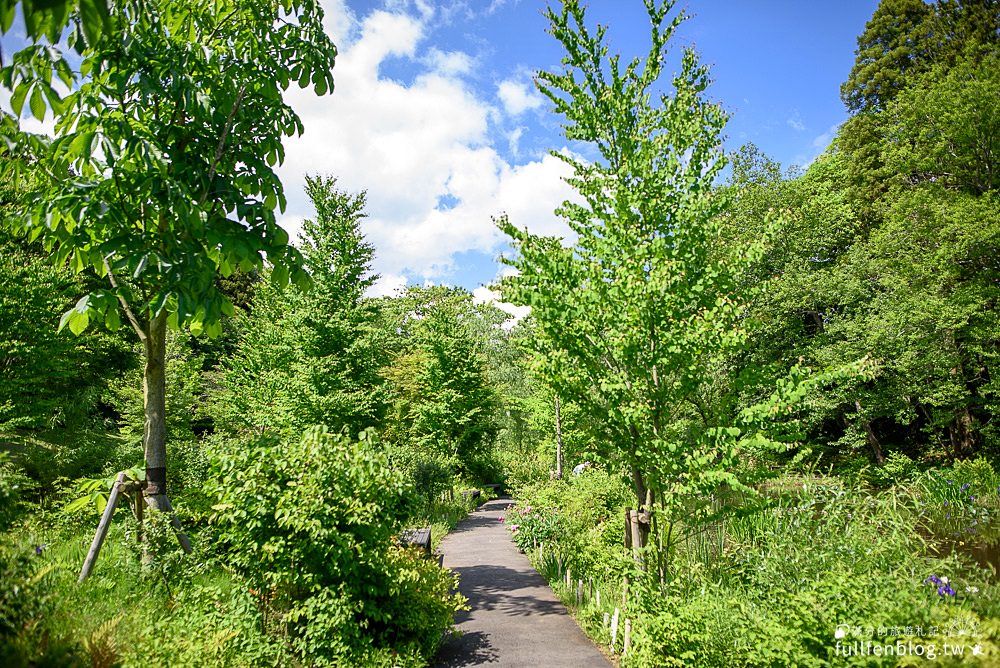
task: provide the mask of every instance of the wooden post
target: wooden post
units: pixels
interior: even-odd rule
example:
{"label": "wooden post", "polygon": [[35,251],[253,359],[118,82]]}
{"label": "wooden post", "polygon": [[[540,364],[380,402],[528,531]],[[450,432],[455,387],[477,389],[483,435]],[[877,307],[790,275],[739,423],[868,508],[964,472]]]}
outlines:
{"label": "wooden post", "polygon": [[626,618],[624,626],[624,631],[623,646],[622,655],[623,657],[627,655],[630,649],[631,641],[631,619]]}
{"label": "wooden post", "polygon": [[612,616],[611,627],[611,643],[610,647],[613,654],[616,650],[616,646],[618,629],[620,612],[618,608],[615,609]]}
{"label": "wooden post", "polygon": [[632,513],[632,509],[629,507],[625,507],[625,547],[630,550],[633,548]]}
{"label": "wooden post", "polygon": [[579,578],[577,585],[576,597],[578,606],[582,606],[584,600],[583,597],[583,580]]}
{"label": "wooden post", "polygon": [[78,582],[85,580],[90,574],[96,561],[110,526],[111,520],[118,503],[122,486],[126,477],[124,472],[120,472],[112,487],[108,501],[80,573]]}
{"label": "wooden post", "polygon": [[590,576],[589,579],[588,598],[587,596],[588,602],[594,599],[594,581],[592,576]]}
{"label": "wooden post", "polygon": [[565,585],[568,590],[572,590],[572,581],[571,568],[567,567],[565,575]]}
{"label": "wooden post", "polygon": [[604,614],[603,612],[603,618],[602,629],[606,630],[608,628],[609,624],[609,617],[610,619],[609,613],[605,612]]}
{"label": "wooden post", "polygon": [[643,544],[640,523],[640,511],[629,511],[630,517],[628,527],[631,534],[631,544],[633,551],[633,556],[636,563],[640,568],[644,570],[643,557],[643,553],[640,551]]}
{"label": "wooden post", "polygon": [[599,609],[601,606],[601,593],[599,587],[596,592],[596,604]]}
{"label": "wooden post", "polygon": [[621,604],[623,608],[627,607],[628,603],[629,584],[629,580],[627,576],[623,580],[622,600],[622,604]]}

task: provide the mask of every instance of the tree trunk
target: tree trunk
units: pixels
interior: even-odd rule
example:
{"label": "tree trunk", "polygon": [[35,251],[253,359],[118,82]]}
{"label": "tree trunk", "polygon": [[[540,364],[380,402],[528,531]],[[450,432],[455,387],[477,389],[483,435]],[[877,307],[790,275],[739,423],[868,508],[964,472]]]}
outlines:
{"label": "tree trunk", "polygon": [[643,474],[634,466],[632,470],[633,482],[635,487],[637,502],[637,510],[632,512],[629,524],[626,528],[626,532],[631,532],[631,541],[635,559],[639,569],[645,571],[646,567],[642,551],[648,543],[650,531],[651,511],[651,492],[646,485]]}
{"label": "tree trunk", "polygon": [[561,429],[560,401],[557,394],[555,397],[555,422],[556,452],[556,479],[562,479],[563,475],[563,447]]}
{"label": "tree trunk", "polygon": [[975,446],[974,427],[974,421],[968,407],[963,406],[955,409],[954,414],[955,416],[949,428],[949,434],[955,459],[960,459],[973,451]]}
{"label": "tree trunk", "polygon": [[858,416],[861,421],[866,433],[866,439],[873,451],[877,464],[881,466],[885,463],[885,459],[880,442],[873,430],[870,421],[865,418],[861,415],[862,409],[859,401],[855,399],[855,407],[858,412]]}
{"label": "tree trunk", "polygon": [[148,505],[154,509],[166,511],[167,488],[166,481],[166,466],[167,460],[166,443],[165,394],[166,312],[162,312],[149,321],[146,332],[143,390],[145,416],[143,442],[147,486],[144,493]]}
{"label": "tree trunk", "polygon": [[167,458],[166,445],[165,368],[166,346],[166,313],[164,309],[148,323],[144,344],[145,358],[143,389],[145,418],[143,441],[146,481],[144,496],[147,505],[156,510],[169,514],[179,542],[186,553],[191,553],[191,545],[174,513],[167,493],[166,472]]}

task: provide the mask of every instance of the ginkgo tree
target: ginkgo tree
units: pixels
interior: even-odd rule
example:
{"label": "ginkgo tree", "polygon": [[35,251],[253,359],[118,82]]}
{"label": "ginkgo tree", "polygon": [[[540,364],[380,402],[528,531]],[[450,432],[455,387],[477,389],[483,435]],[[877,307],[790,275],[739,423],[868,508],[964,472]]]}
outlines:
{"label": "ginkgo tree", "polygon": [[533,235],[504,218],[498,225],[510,236],[516,253],[505,260],[519,271],[501,282],[504,301],[530,306],[537,331],[531,340],[537,373],[562,397],[575,403],[601,423],[601,436],[631,475],[640,512],[632,541],[637,549],[646,543],[653,503],[663,509],[669,523],[724,484],[741,485],[732,472],[747,448],[773,445],[761,428],[775,414],[784,413],[804,389],[802,372],[783,380],[767,402],[740,408],[735,387],[720,387],[721,365],[747,343],[745,304],[750,295],[742,292],[738,277],[745,266],[760,257],[762,245],[750,243],[731,254],[715,252],[726,196],[712,185],[725,164],[721,135],[728,116],[705,95],[710,75],[691,49],[684,50],[669,89],[662,80],[670,61],[669,41],[684,18],[671,1],[646,0],[652,36],[648,55],[625,63],[608,51],[605,27],[588,28],[584,7],[576,0],[564,0],[560,9],[548,9],[550,31],[566,50],[561,71],[538,73],[537,86],[565,119],[565,134],[586,156],[555,152],[572,167],[577,200],[564,203],[558,211],[578,238],[574,246],[565,246],[558,239]]}
{"label": "ginkgo tree", "polygon": [[[144,345],[144,448],[147,504],[161,510],[170,509],[166,486],[165,350],[167,327],[186,328],[195,334],[220,332],[220,319],[233,311],[231,303],[217,287],[217,277],[270,265],[277,285],[310,283],[301,258],[276,220],[275,211],[286,206],[282,186],[273,168],[284,159],[283,138],[303,131],[302,124],[283,96],[294,82],[322,94],[332,90],[336,48],[324,31],[319,0],[152,0],[141,3],[113,0],[108,3],[108,29],[85,37],[78,31],[69,33],[68,46],[82,53],[77,73],[58,48],[36,43],[15,54],[0,72],[1,83],[10,90],[14,117],[5,114],[3,150],[24,160],[5,160],[6,178],[17,178],[12,168],[27,163],[41,175],[38,187],[26,194],[12,225],[33,239],[41,239],[55,263],[66,263],[78,272],[91,271],[106,279],[106,287],[84,294],[59,324],[78,334],[97,320],[114,329],[126,320]],[[56,120],[54,138],[20,133],[16,122],[26,107],[41,120],[50,106]],[[88,17],[69,17],[70,25],[87,25]],[[62,96],[56,91],[58,79],[69,92]],[[75,11],[94,5],[83,1]]]}

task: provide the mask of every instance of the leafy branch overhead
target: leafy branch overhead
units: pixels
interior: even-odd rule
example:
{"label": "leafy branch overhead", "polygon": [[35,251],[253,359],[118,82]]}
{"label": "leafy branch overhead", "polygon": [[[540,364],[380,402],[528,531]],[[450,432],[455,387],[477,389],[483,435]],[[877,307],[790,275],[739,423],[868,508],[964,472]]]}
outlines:
{"label": "leafy branch overhead", "polygon": [[[48,178],[25,198],[18,224],[32,239],[40,237],[57,262],[67,262],[75,271],[92,270],[108,279],[108,287],[86,295],[62,321],[77,333],[96,318],[115,328],[121,320],[119,308],[137,329],[164,310],[174,325],[217,334],[219,318],[232,312],[229,302],[216,288],[215,277],[262,267],[263,257],[276,268],[274,280],[306,285],[309,281],[298,252],[288,245],[288,236],[275,221],[275,211],[285,208],[284,192],[273,168],[285,158],[281,138],[303,132],[299,118],[283,100],[283,92],[294,82],[323,94],[333,89],[332,68],[337,50],[322,31],[322,10],[317,2],[289,0],[277,6],[240,0],[225,2],[112,3],[109,31],[92,43],[83,44],[71,34],[68,43],[83,49],[78,80],[59,50],[36,44],[16,54],[0,76],[12,93],[12,108],[20,116],[26,101],[32,114],[41,119],[49,106],[57,118],[55,139],[22,135],[6,122],[7,151],[25,156]],[[60,97],[55,81],[71,91]]]}

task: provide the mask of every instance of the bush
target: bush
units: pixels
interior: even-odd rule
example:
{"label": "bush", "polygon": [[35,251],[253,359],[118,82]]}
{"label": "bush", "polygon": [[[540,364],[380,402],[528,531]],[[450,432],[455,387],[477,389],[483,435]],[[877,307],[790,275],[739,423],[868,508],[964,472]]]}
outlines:
{"label": "bush", "polygon": [[579,475],[571,475],[561,480],[549,480],[523,487],[520,492],[517,505],[507,513],[505,520],[515,541],[522,550],[527,552],[537,543],[545,543],[565,557],[565,562],[577,573],[607,580],[630,563],[622,548],[624,533],[624,508],[634,497],[630,488],[622,478],[599,468],[591,468]]}
{"label": "bush", "polygon": [[299,443],[282,443],[269,438],[216,454],[214,492],[218,500],[216,522],[229,559],[275,616],[276,631],[284,634],[297,655],[315,665],[365,665],[429,660],[460,606],[460,598],[449,593],[454,583],[451,575],[400,550],[392,542],[412,512],[415,494],[404,474],[391,470],[385,457],[364,437],[356,443],[317,427],[308,431]]}

